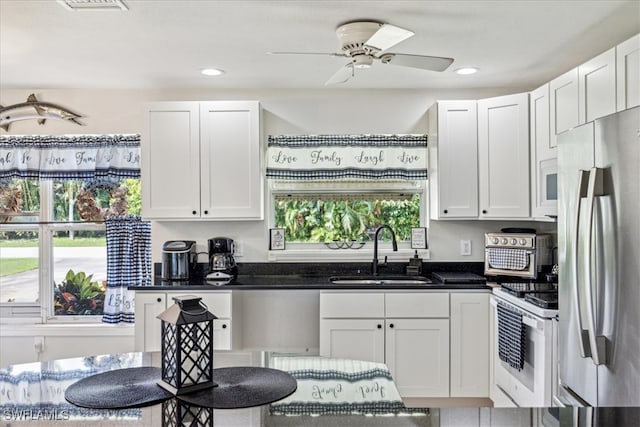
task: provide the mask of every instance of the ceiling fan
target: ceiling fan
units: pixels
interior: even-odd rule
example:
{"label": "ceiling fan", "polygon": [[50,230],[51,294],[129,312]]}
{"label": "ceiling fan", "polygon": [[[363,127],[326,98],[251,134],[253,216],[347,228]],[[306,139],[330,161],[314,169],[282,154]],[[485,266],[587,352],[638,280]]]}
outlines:
{"label": "ceiling fan", "polygon": [[270,54],[311,55],[323,55],[348,58],[349,62],[338,70],[324,85],[329,85],[343,83],[354,77],[356,68],[370,68],[376,59],[384,64],[390,64],[440,72],[446,70],[453,61],[453,58],[405,54],[387,52],[388,49],[414,35],[414,32],[390,24],[374,21],[353,21],[341,25],[336,28],[336,34],[340,42],[341,52],[331,53],[303,52],[270,52]]}

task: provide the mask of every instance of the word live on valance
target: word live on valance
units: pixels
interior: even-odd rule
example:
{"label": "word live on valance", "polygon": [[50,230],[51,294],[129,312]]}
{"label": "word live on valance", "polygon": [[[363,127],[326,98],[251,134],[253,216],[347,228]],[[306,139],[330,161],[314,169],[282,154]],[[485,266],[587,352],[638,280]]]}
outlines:
{"label": "word live on valance", "polygon": [[301,135],[297,136],[283,135],[276,136],[270,135],[268,139],[267,164],[266,176],[273,179],[294,180],[372,179],[385,179],[418,180],[427,178],[427,135],[403,135]]}

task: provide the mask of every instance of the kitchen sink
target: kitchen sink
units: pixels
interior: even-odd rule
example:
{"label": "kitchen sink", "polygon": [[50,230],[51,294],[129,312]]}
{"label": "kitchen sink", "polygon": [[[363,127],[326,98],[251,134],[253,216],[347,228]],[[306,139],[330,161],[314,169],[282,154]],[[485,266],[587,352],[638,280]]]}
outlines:
{"label": "kitchen sink", "polygon": [[413,285],[430,284],[433,282],[429,278],[422,276],[385,275],[355,275],[351,276],[333,276],[329,278],[329,281],[334,284],[351,285]]}

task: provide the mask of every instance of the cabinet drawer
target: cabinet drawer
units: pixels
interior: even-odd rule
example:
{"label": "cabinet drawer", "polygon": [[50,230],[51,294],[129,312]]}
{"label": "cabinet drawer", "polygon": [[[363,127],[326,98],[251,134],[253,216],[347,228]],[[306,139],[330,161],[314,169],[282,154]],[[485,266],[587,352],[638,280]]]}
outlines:
{"label": "cabinet drawer", "polygon": [[385,307],[384,294],[380,293],[322,293],[320,296],[320,318],[357,318],[384,317],[385,313]]}
{"label": "cabinet drawer", "polygon": [[449,293],[427,293],[421,294],[417,293],[405,294],[390,294],[386,294],[385,307],[385,316],[397,318],[449,318]]}

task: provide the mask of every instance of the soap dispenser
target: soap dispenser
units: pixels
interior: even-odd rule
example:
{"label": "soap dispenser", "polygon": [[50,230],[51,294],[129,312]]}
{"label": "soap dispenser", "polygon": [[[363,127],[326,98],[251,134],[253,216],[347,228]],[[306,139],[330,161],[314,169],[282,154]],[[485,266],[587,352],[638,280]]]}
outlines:
{"label": "soap dispenser", "polygon": [[419,258],[418,255],[417,250],[416,250],[413,257],[409,259],[409,263],[406,268],[406,274],[409,275],[420,275],[422,272],[422,262],[423,262],[422,258]]}

